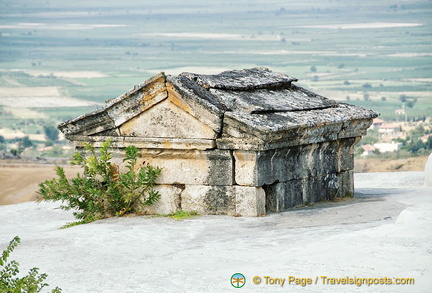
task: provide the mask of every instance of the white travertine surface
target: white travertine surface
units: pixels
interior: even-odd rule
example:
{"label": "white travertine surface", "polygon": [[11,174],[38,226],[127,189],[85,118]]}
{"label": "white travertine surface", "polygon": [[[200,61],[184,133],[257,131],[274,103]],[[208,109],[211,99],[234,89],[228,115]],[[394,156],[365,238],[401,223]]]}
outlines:
{"label": "white travertine surface", "polygon": [[[0,206],[0,248],[4,249],[12,238],[17,235],[21,237],[21,243],[9,257],[19,262],[22,274],[34,266],[40,268],[40,272],[49,274],[47,281],[52,287],[59,286],[65,292],[238,292],[374,292],[432,292],[432,193],[430,187],[424,186],[424,172],[402,172],[398,173],[373,173],[355,174],[356,197],[342,201],[321,203],[261,217],[201,216],[177,222],[169,218],[133,217],[108,219],[60,230],[61,225],[74,220],[71,212],[59,209],[59,203],[38,203],[30,202],[16,205]],[[323,285],[321,275],[333,278],[361,277],[415,278],[415,285]],[[302,287],[298,285],[266,285],[263,276],[283,278],[290,276],[317,279],[318,283]],[[233,288],[229,280],[234,273],[242,273],[246,278],[246,285],[241,289]],[[251,281],[254,276],[262,276],[263,283],[256,285]]]}

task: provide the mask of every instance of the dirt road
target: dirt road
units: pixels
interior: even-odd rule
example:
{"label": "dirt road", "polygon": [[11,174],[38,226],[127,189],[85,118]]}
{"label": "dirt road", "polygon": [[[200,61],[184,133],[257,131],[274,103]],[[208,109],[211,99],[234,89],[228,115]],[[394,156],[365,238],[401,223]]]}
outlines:
{"label": "dirt road", "polygon": [[[0,164],[0,205],[14,204],[29,201],[33,201],[38,199],[38,195],[36,192],[38,189],[38,184],[48,179],[50,179],[56,176],[54,171],[55,165],[51,165],[23,164],[16,163],[12,164]],[[65,171],[67,176],[73,176],[82,169],[70,166],[66,166]]]}
{"label": "dirt road", "polygon": [[354,171],[360,173],[385,172],[394,172],[417,171],[424,171],[425,166],[428,156],[421,156],[417,157],[413,157],[393,160],[385,159],[372,158],[360,159],[355,159],[355,166]]}

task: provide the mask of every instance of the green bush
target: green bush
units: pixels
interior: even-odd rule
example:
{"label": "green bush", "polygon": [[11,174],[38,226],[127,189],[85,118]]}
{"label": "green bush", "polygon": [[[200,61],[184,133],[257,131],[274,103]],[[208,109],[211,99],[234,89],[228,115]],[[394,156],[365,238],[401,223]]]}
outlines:
{"label": "green bush", "polygon": [[60,207],[66,210],[74,209],[73,215],[83,223],[91,222],[98,219],[138,212],[141,207],[153,204],[160,198],[160,194],[154,190],[154,185],[157,178],[161,174],[161,169],[147,164],[135,171],[139,154],[135,146],[125,147],[125,159],[127,172],[119,174],[117,165],[111,163],[112,154],[109,150],[111,143],[111,139],[102,144],[98,156],[94,147],[89,144],[84,145],[87,156],[75,152],[71,165],[80,165],[84,170],[83,175],[77,174],[76,178],[67,179],[63,167],[56,166],[56,173],[59,178],[54,178],[39,184],[39,194],[46,200],[67,202]]}
{"label": "green bush", "polygon": [[[40,292],[45,287],[50,286],[44,282],[47,277],[47,274],[39,274],[39,269],[35,267],[29,270],[29,273],[25,276],[21,278],[16,277],[17,274],[19,274],[19,263],[14,260],[8,262],[8,258],[12,251],[17,247],[20,242],[20,238],[17,236],[12,240],[11,240],[7,248],[3,252],[0,258],[0,293],[31,293]],[[50,292],[52,293],[57,293],[62,292],[60,288],[57,287]]]}

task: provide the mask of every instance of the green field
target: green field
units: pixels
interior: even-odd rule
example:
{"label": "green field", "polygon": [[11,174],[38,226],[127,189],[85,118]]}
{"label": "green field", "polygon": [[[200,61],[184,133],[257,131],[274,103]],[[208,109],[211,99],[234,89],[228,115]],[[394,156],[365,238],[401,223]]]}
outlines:
{"label": "green field", "polygon": [[[225,69],[238,69],[256,66],[263,66],[299,78],[298,84],[328,97],[349,102],[379,111],[385,119],[398,119],[394,111],[402,107],[399,97],[404,94],[418,100],[408,111],[409,119],[419,119],[425,116],[432,116],[432,2],[427,0],[363,1],[332,0],[314,1],[213,1],[186,0],[181,2],[167,1],[126,1],[103,3],[99,1],[51,1],[5,0],[0,2],[0,87],[58,87],[64,96],[99,102],[115,97],[160,71],[176,74],[182,71],[215,72]],[[49,123],[55,123],[89,111],[89,107],[77,108],[50,108],[38,107],[33,110],[49,115]],[[369,102],[362,99],[366,93],[370,96]]]}

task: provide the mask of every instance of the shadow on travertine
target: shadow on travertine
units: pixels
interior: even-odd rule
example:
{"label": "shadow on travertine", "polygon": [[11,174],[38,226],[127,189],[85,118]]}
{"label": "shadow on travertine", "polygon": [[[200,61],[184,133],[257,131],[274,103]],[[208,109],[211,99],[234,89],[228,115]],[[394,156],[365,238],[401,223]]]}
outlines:
{"label": "shadow on travertine", "polygon": [[359,173],[355,174],[355,197],[334,201],[317,203],[309,206],[303,206],[278,214],[274,213],[268,215],[274,225],[282,226],[286,228],[290,228],[313,227],[331,225],[363,224],[368,223],[373,226],[394,222],[402,211],[409,206],[414,205],[423,198],[427,201],[429,191],[427,187],[423,186],[424,176],[424,172],[401,172],[397,173]]}

